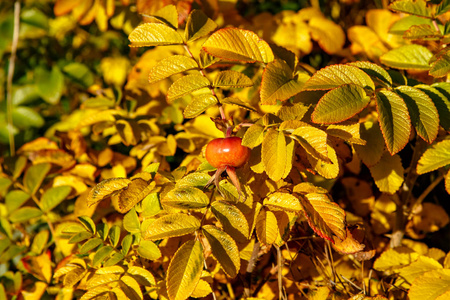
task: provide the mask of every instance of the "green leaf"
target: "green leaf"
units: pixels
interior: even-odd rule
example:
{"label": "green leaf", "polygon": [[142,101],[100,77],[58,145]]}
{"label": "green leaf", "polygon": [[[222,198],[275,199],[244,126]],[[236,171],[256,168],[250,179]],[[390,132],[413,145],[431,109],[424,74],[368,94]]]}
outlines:
{"label": "green leaf", "polygon": [[65,200],[72,190],[72,187],[68,186],[56,186],[58,187],[53,187],[45,191],[45,192],[42,196],[40,204],[43,212],[49,212],[64,200]]}
{"label": "green leaf", "polygon": [[121,244],[122,248],[121,251],[123,256],[126,256],[128,253],[130,249],[134,239],[133,235],[129,234],[127,234],[123,239]]}
{"label": "green leaf", "polygon": [[183,114],[185,118],[194,118],[202,113],[209,108],[217,104],[218,102],[217,98],[210,93],[206,93],[208,94],[203,94],[195,96],[192,100],[187,106],[184,111]]}
{"label": "green leaf", "polygon": [[403,38],[411,40],[438,40],[442,38],[442,34],[429,24],[423,24],[419,25],[414,25],[412,26],[404,33]]}
{"label": "green leaf", "polygon": [[389,33],[393,34],[402,35],[410,28],[415,25],[433,25],[432,20],[413,15],[409,15],[401,18],[394,23],[389,29]]}
{"label": "green leaf", "polygon": [[169,77],[176,74],[190,70],[198,69],[198,65],[196,61],[189,57],[182,55],[175,55],[167,57],[161,60],[154,66],[149,70],[149,83],[152,84]]}
{"label": "green leaf", "polygon": [[258,146],[262,143],[264,135],[264,127],[258,124],[254,124],[248,128],[244,135],[241,143],[242,145],[250,148],[254,148]]}
{"label": "green leaf", "polygon": [[225,28],[217,31],[210,36],[203,45],[203,50],[212,55],[226,60],[247,62],[251,63],[256,61],[266,63],[271,62],[274,58],[273,52],[267,43],[259,38],[254,32],[247,30],[235,28]]}
{"label": "green leaf", "polygon": [[47,174],[50,170],[51,168],[51,164],[47,163],[40,163],[42,164],[38,164],[30,166],[26,172],[24,176],[24,184],[27,190],[31,195],[35,194],[35,193],[40,186]]}
{"label": "green leaf", "polygon": [[89,240],[82,245],[80,249],[80,254],[85,254],[97,247],[103,243],[103,240],[100,238],[96,237]]}
{"label": "green leaf", "polygon": [[96,228],[95,224],[91,218],[87,216],[79,216],[78,218],[79,220],[86,229],[87,230],[93,234],[96,234]]}
{"label": "green leaf", "polygon": [[402,165],[400,155],[395,155],[391,156],[388,152],[385,152],[378,163],[370,168],[370,171],[375,183],[381,192],[393,194],[398,191],[402,184],[404,179],[404,169]]}
{"label": "green leaf", "polygon": [[405,45],[394,49],[386,53],[380,57],[380,61],[385,65],[393,68],[402,69],[408,69],[426,70],[430,69],[429,62],[433,54],[426,47],[419,45],[414,44],[410,45]]}
{"label": "green leaf", "polygon": [[450,10],[450,1],[448,0],[443,0],[439,5],[438,7],[437,5],[435,16],[438,16],[443,14]]}
{"label": "green leaf", "polygon": [[138,216],[134,207],[124,216],[123,221],[123,225],[124,229],[131,233],[136,233],[140,232],[140,222]]}
{"label": "green leaf", "polygon": [[30,200],[30,195],[27,193],[21,190],[11,190],[5,197],[5,202],[8,213],[11,213],[23,205],[29,198]]}
{"label": "green leaf", "polygon": [[298,212],[303,209],[302,208],[298,199],[298,198],[290,194],[286,193],[277,192],[264,199],[263,204],[263,205],[268,207],[273,210],[277,210],[294,212]]}
{"label": "green leaf", "polygon": [[310,76],[304,73],[298,73],[294,78],[294,73],[285,61],[280,59],[275,59],[266,66],[262,78],[260,96],[261,94],[261,103],[265,105],[275,105],[277,100],[284,101],[299,93],[302,89],[304,84],[309,78]]}
{"label": "green leaf", "polygon": [[109,239],[114,248],[115,247],[119,244],[118,243],[120,238],[120,234],[121,228],[117,225],[113,225],[115,226],[112,226],[109,232]]}
{"label": "green leaf", "polygon": [[323,90],[332,89],[340,86],[346,84],[353,84],[358,86],[362,88],[368,88],[375,91],[375,86],[371,78],[363,71],[356,67],[349,65],[343,65],[332,65],[319,70],[306,82],[303,88],[305,90]]}
{"label": "green leaf", "polygon": [[131,182],[131,180],[124,178],[111,178],[102,181],[96,185],[93,189],[91,189],[89,193],[86,201],[88,206],[91,206],[121,191],[128,186]]}
{"label": "green leaf", "polygon": [[38,94],[36,86],[31,84],[26,84],[28,85],[17,86],[13,86],[12,99],[13,104],[14,106],[18,106],[30,103],[38,99],[39,99],[39,94]]}
{"label": "green leaf", "polygon": [[113,247],[109,246],[104,246],[97,250],[93,258],[93,265],[94,267],[98,265],[104,261],[113,251],[114,250]]}
{"label": "green leaf", "polygon": [[186,299],[191,295],[200,279],[202,272],[204,259],[202,246],[199,240],[190,240],[181,246],[174,255],[168,267],[166,283],[168,296],[170,300],[182,300]]}
{"label": "green leaf", "polygon": [[438,57],[436,61],[435,61],[431,64],[431,68],[429,72],[430,75],[434,77],[442,77],[447,75],[450,71],[450,52],[449,54],[448,52],[443,55]]}
{"label": "green leaf", "polygon": [[270,179],[277,181],[283,178],[285,178],[292,167],[292,159],[293,153],[288,145],[292,142],[291,140],[287,141],[285,136],[283,132],[269,129],[266,134],[263,141],[262,146],[262,159],[264,166],[266,172]]}
{"label": "green leaf", "polygon": [[131,41],[131,47],[142,47],[155,46],[172,45],[183,44],[184,42],[182,38],[175,29],[164,24],[158,23],[145,23],[140,25],[131,32],[129,36],[129,40]]}
{"label": "green leaf", "polygon": [[20,129],[27,129],[31,127],[35,127],[38,128],[43,126],[45,122],[45,121],[41,115],[33,109],[29,107],[19,106],[13,108],[12,112],[13,124],[16,126]]}
{"label": "green leaf", "polygon": [[10,214],[9,219],[12,223],[23,222],[25,222],[31,219],[36,218],[42,216],[42,211],[37,208],[33,207],[29,207],[27,206],[18,209],[14,211],[14,212]]}
{"label": "green leaf", "polygon": [[153,260],[155,260],[161,257],[161,252],[157,245],[151,241],[143,240],[141,240],[138,248],[137,251],[140,256],[146,259]]}
{"label": "green leaf", "polygon": [[378,65],[370,62],[364,61],[357,61],[359,62],[355,62],[349,63],[349,65],[357,67],[366,73],[372,78],[377,80],[385,85],[390,86],[392,85],[392,79],[389,74],[388,72]]}
{"label": "green leaf", "polygon": [[238,242],[245,242],[248,240],[249,232],[249,225],[247,220],[244,214],[235,206],[227,202],[223,201],[214,201],[211,206],[211,210],[215,217],[218,219],[222,226],[223,230],[227,233],[234,239]]}
{"label": "green leaf", "polygon": [[167,99],[170,103],[177,99],[195,91],[209,86],[211,85],[210,81],[205,77],[199,74],[190,74],[192,75],[187,75],[180,78],[173,83],[170,87],[167,93]]}
{"label": "green leaf", "polygon": [[431,98],[435,105],[439,114],[440,124],[448,133],[450,130],[450,83],[442,82],[434,84],[430,87],[426,85],[417,86]]}
{"label": "green leaf", "polygon": [[147,180],[138,177],[136,178],[132,178],[131,182],[118,196],[118,201],[117,210],[122,213],[126,213],[138,203],[146,197],[152,191],[156,184],[153,180],[149,185]]}
{"label": "green leaf", "polygon": [[436,143],[426,150],[418,162],[417,169],[417,174],[424,174],[435,170],[442,167],[446,166],[450,164],[450,139],[447,139]]}
{"label": "green leaf", "polygon": [[388,8],[397,12],[401,12],[409,14],[428,18],[432,18],[431,11],[431,10],[426,7],[426,3],[427,4],[425,0],[398,0],[390,4]]}
{"label": "green leaf", "polygon": [[240,257],[237,245],[233,238],[223,231],[212,225],[206,225],[202,227],[203,236],[205,236],[209,243],[211,247],[212,255],[215,257],[222,267],[225,273],[233,279],[239,272],[240,268]]}
{"label": "green leaf", "polygon": [[44,69],[37,69],[35,74],[36,80],[36,89],[40,97],[50,104],[55,104],[59,103],[63,90],[64,86],[64,77],[61,71],[57,66],[53,66],[50,72]]}
{"label": "green leaf", "polygon": [[173,189],[169,192],[161,199],[161,204],[180,209],[199,209],[207,207],[209,203],[209,197],[199,189],[192,187],[183,187],[181,188],[177,188]]}
{"label": "green leaf", "polygon": [[439,127],[439,117],[437,109],[431,99],[421,90],[413,87],[405,86],[401,86],[395,89],[395,92],[401,96],[407,105],[412,124],[414,125],[418,135],[428,143],[432,143],[437,136]]}
{"label": "green leaf", "polygon": [[363,110],[370,102],[370,97],[366,95],[365,91],[362,87],[351,84],[343,85],[332,90],[325,94],[319,101],[311,117],[312,121],[316,123],[323,123],[325,124],[342,122],[352,117]]}
{"label": "green leaf", "polygon": [[39,232],[38,232],[34,238],[30,250],[32,252],[35,254],[39,254],[43,253],[44,249],[45,249],[48,242],[49,236],[49,231],[47,230],[43,230]]}
{"label": "green leaf", "polygon": [[96,225],[97,235],[103,239],[103,241],[107,241],[106,240],[108,236],[109,230],[109,225],[106,223],[100,223]]}
{"label": "green leaf", "polygon": [[226,70],[218,73],[214,79],[212,83],[213,87],[219,87],[224,89],[227,88],[235,88],[252,87],[253,83],[251,79],[247,76],[240,72],[235,71],[231,70]]}
{"label": "green leaf", "polygon": [[212,20],[205,15],[205,13],[200,10],[193,10],[190,14],[186,23],[185,32],[185,40],[188,42],[193,41],[199,38],[206,36],[217,28],[217,24]]}
{"label": "green leaf", "polygon": [[165,6],[164,6],[153,14],[152,16],[148,16],[170,26],[175,29],[179,28],[178,27],[178,13],[175,5],[170,4]]}
{"label": "green leaf", "polygon": [[195,216],[178,213],[171,214],[165,215],[159,218],[148,227],[146,232],[143,234],[143,238],[149,240],[155,240],[172,237],[180,236],[192,233],[199,229],[201,225],[199,220]]}
{"label": "green leaf", "polygon": [[69,241],[68,242],[69,244],[73,244],[78,243],[85,240],[90,238],[92,237],[92,233],[85,231],[81,231],[83,232],[80,232],[71,237]]}
{"label": "green leaf", "polygon": [[411,122],[408,110],[402,98],[393,92],[386,90],[380,90],[377,94],[377,109],[379,116],[379,120],[383,135],[389,152],[393,155],[402,149],[408,143],[411,129]]}
{"label": "green leaf", "polygon": [[125,257],[122,253],[118,252],[115,252],[115,253],[111,255],[111,257],[107,259],[103,265],[104,267],[113,266],[117,264],[119,262],[125,258]]}
{"label": "green leaf", "polygon": [[344,240],[346,235],[345,222],[345,211],[338,205],[330,200],[326,194],[314,193],[309,193],[304,197],[300,197],[300,201],[309,224],[314,231],[323,238],[328,240],[334,243],[332,236],[336,235],[339,239]]}
{"label": "green leaf", "polygon": [[94,82],[94,75],[86,65],[79,63],[75,62],[67,65],[63,67],[62,71],[73,81],[77,83],[83,87],[86,88],[90,87]]}

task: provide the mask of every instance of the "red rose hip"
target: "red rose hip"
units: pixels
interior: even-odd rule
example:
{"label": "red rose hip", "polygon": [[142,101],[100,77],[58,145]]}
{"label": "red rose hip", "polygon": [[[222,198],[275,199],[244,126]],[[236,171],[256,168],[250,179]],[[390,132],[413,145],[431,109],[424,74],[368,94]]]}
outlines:
{"label": "red rose hip", "polygon": [[205,155],[207,160],[213,167],[218,168],[224,168],[229,167],[238,168],[243,166],[248,160],[250,156],[250,149],[247,147],[241,145],[242,139],[238,137],[227,137],[225,138],[218,138],[213,140],[207,145]]}

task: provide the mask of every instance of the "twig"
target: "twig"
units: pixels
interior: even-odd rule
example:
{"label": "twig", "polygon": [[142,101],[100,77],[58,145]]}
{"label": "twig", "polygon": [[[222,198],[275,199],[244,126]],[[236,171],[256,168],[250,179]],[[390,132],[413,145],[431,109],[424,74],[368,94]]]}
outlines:
{"label": "twig", "polygon": [[256,265],[256,263],[260,249],[260,245],[259,241],[256,241],[254,245],[252,254],[247,266],[246,273],[245,277],[247,285],[244,289],[244,293],[247,297],[251,297],[251,292],[252,274],[254,269]]}
{"label": "twig", "polygon": [[9,62],[7,82],[7,114],[8,132],[10,147],[10,155],[15,157],[15,144],[13,130],[13,126],[12,111],[13,107],[12,98],[12,84],[15,66],[15,62],[18,42],[19,38],[20,14],[20,2],[16,1],[14,5],[14,27],[12,43],[11,50],[11,54]]}
{"label": "twig", "polygon": [[440,174],[425,190],[417,199],[414,204],[414,206],[420,205],[423,201],[434,188],[443,180],[444,176],[444,174]]}
{"label": "twig", "polygon": [[278,275],[277,279],[278,279],[279,298],[280,300],[284,299],[283,294],[282,275],[282,260],[281,251],[279,247],[277,246],[275,246],[277,253],[277,261],[278,271]]}

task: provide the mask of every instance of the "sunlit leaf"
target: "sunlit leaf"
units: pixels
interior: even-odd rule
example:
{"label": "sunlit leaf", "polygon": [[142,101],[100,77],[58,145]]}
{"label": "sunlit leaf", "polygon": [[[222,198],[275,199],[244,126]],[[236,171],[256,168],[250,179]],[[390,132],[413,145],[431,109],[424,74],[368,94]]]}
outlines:
{"label": "sunlit leaf", "polygon": [[335,203],[331,201],[326,194],[311,193],[299,198],[306,217],[310,226],[317,234],[323,238],[334,242],[333,235],[336,235],[339,239],[344,240],[346,236],[345,221],[345,211]]}
{"label": "sunlit leaf", "polygon": [[447,139],[436,143],[426,150],[418,162],[417,169],[417,174],[424,174],[445,166],[450,164],[450,139]]}
{"label": "sunlit leaf", "polygon": [[199,74],[190,74],[192,75],[187,75],[175,81],[170,87],[167,93],[167,98],[169,102],[171,102],[190,93],[203,88],[207,87],[211,85],[211,83],[206,77]]}
{"label": "sunlit leaf", "polygon": [[[286,138],[283,132],[269,129],[266,134],[263,141],[262,146],[262,159],[266,173],[272,180],[277,181],[283,178],[286,169],[292,167],[287,164],[290,161],[288,156],[287,143]],[[292,153],[289,154],[292,156]]]}
{"label": "sunlit leaf", "polygon": [[127,269],[127,273],[131,275],[137,282],[144,286],[151,286],[156,284],[156,280],[151,272],[141,267],[137,266],[132,266]]}
{"label": "sunlit leaf", "polygon": [[97,237],[95,238],[90,239],[83,244],[80,249],[80,254],[85,254],[102,244],[103,240],[100,238]]}
{"label": "sunlit leaf", "polygon": [[261,103],[265,105],[272,104],[276,104],[276,100],[284,101],[297,94],[301,91],[304,84],[310,77],[304,73],[299,73],[294,78],[294,73],[285,61],[280,59],[276,59],[267,65],[264,71],[261,84]]}
{"label": "sunlit leaf", "polygon": [[249,225],[245,216],[237,207],[227,202],[223,201],[214,201],[211,206],[211,210],[216,218],[219,220],[225,232],[229,234],[232,238],[239,242],[244,242],[248,240],[249,232]]}
{"label": "sunlit leaf", "polygon": [[330,179],[336,178],[339,174],[339,163],[336,152],[333,147],[327,144],[327,156],[329,160],[326,161],[319,158],[314,157],[310,155],[307,156],[309,162],[314,170],[316,170],[319,174],[325,178]]}
{"label": "sunlit leaf", "polygon": [[206,225],[202,227],[202,231],[204,235],[210,244],[212,253],[222,267],[226,274],[233,278],[238,274],[240,267],[240,258],[238,248],[233,238],[223,231],[214,226],[210,225]]}
{"label": "sunlit leaf", "polygon": [[26,270],[40,280],[49,283],[52,278],[52,273],[51,260],[47,252],[40,255],[32,257],[28,256],[23,258],[22,262]]}
{"label": "sunlit leaf", "polygon": [[422,24],[418,25],[415,25],[411,26],[407,31],[406,30],[403,36],[405,39],[416,40],[439,40],[442,36],[442,34],[435,29],[435,28],[428,24]]}
{"label": "sunlit leaf", "polygon": [[400,155],[395,155],[391,156],[388,152],[385,152],[378,163],[370,168],[370,171],[375,183],[381,192],[384,192],[392,194],[396,192],[399,189],[403,182],[403,178],[404,170],[402,165]]}
{"label": "sunlit leaf", "polygon": [[344,140],[352,144],[362,145],[366,145],[366,141],[362,138],[360,132],[360,128],[361,124],[359,123],[355,123],[351,124],[343,124],[331,125],[327,127],[326,132],[328,134],[332,136],[334,136]]}
{"label": "sunlit leaf", "polygon": [[426,7],[427,3],[423,0],[399,0],[395,1],[389,5],[389,9],[399,12],[407,13],[408,14],[431,18],[430,10]]}
{"label": "sunlit leaf", "polygon": [[186,299],[191,295],[200,279],[202,272],[204,259],[202,246],[200,242],[196,240],[190,240],[181,246],[177,251],[170,262],[167,273],[166,286],[167,284],[167,291],[170,300],[177,300]]}
{"label": "sunlit leaf", "polygon": [[184,214],[180,213],[175,213],[160,217],[148,227],[146,232],[142,235],[144,239],[153,240],[163,239],[164,238],[180,236],[192,233],[199,229],[201,224],[199,220],[194,216]]}
{"label": "sunlit leaf", "polygon": [[211,35],[203,45],[203,49],[208,53],[212,55],[220,58],[234,61],[251,62],[259,61],[260,62],[267,63],[273,60],[274,56],[272,51],[268,44],[257,36],[254,32],[242,29],[234,28],[225,28],[217,31]]}
{"label": "sunlit leaf", "polygon": [[412,124],[413,124],[419,136],[427,142],[432,143],[437,136],[439,125],[439,117],[437,109],[431,99],[422,91],[413,87],[401,86],[395,90],[403,99],[407,105]]}
{"label": "sunlit leaf", "polygon": [[358,155],[365,164],[370,167],[376,164],[381,158],[384,152],[385,145],[382,134],[379,124],[368,121],[361,124],[361,138],[366,141],[366,146],[354,145],[354,147]]}
{"label": "sunlit leaf", "polygon": [[231,70],[226,70],[218,73],[214,79],[212,84],[214,87],[227,88],[236,88],[249,87],[253,86],[253,83],[251,79],[243,73]]}
{"label": "sunlit leaf", "polygon": [[334,243],[332,244],[333,248],[343,254],[353,254],[362,251],[365,247],[365,245],[360,243],[359,241],[354,238],[351,231],[347,228],[346,229],[346,237],[344,240],[340,240],[336,238],[334,239]]}
{"label": "sunlit leaf", "polygon": [[373,266],[375,270],[382,271],[388,271],[397,269],[404,266],[408,265],[419,258],[419,254],[406,247],[398,247],[394,249],[388,249],[381,254],[375,261]]}
{"label": "sunlit leaf", "polygon": [[142,47],[155,46],[170,45],[183,44],[183,40],[176,30],[164,24],[158,23],[144,23],[139,26],[133,30],[129,36],[129,40],[131,41],[131,47]]}
{"label": "sunlit leaf", "polygon": [[141,240],[138,248],[137,251],[140,256],[146,259],[153,260],[155,260],[161,257],[161,252],[156,244],[151,241],[143,240]]}
{"label": "sunlit leaf", "polygon": [[131,182],[131,180],[124,178],[113,178],[107,179],[102,181],[93,188],[89,193],[87,200],[87,206],[91,206],[108,197],[109,197],[115,193],[119,192],[128,186]]}
{"label": "sunlit leaf", "polygon": [[424,256],[419,256],[417,260],[399,270],[399,275],[405,280],[410,283],[412,283],[418,277],[429,271],[440,269],[442,269],[442,265],[439,262],[432,258]]}
{"label": "sunlit leaf", "polygon": [[433,55],[426,47],[419,45],[414,44],[412,45],[407,45],[396,48],[388,52],[380,57],[380,61],[387,66],[394,68],[401,69],[410,69],[427,70],[430,68],[429,61]]}
{"label": "sunlit leaf", "polygon": [[411,300],[443,300],[447,299],[450,295],[450,269],[438,269],[427,272],[414,280],[409,291],[408,295]]}
{"label": "sunlit leaf", "polygon": [[175,5],[170,4],[163,7],[149,17],[154,18],[176,29],[178,28],[178,13]]}
{"label": "sunlit leaf", "polygon": [[427,85],[422,85],[416,86],[427,94],[431,98],[435,105],[437,109],[439,114],[440,124],[446,131],[450,131],[450,84],[446,82],[441,82],[437,83],[434,83],[431,87]]}
{"label": "sunlit leaf", "polygon": [[268,197],[264,199],[263,204],[273,210],[289,211],[294,212],[299,212],[302,208],[299,201],[297,197],[296,197],[291,194],[285,193],[277,192],[273,194],[272,194]]}
{"label": "sunlit leaf", "polygon": [[182,55],[175,55],[167,57],[161,60],[154,66],[149,70],[149,83],[151,84],[179,73],[184,72],[189,70],[198,69],[198,65],[196,61],[188,56]]}
{"label": "sunlit leaf", "polygon": [[185,30],[185,40],[189,42],[205,36],[217,28],[217,24],[212,20],[206,16],[204,12],[200,10],[193,10],[190,14],[187,20]]}
{"label": "sunlit leaf", "polygon": [[194,290],[191,295],[191,297],[196,298],[203,298],[207,296],[213,292],[210,284],[206,281],[202,279],[200,279]]}
{"label": "sunlit leaf", "polygon": [[5,197],[5,203],[8,213],[11,213],[20,207],[29,200],[31,196],[27,193],[21,190],[13,190],[7,193]]}
{"label": "sunlit leaf", "polygon": [[256,226],[255,230],[259,241],[264,244],[269,245],[274,244],[279,234],[278,229],[278,224],[277,219],[275,215],[271,210],[261,209],[257,217],[256,222]]}
{"label": "sunlit leaf", "polygon": [[105,247],[101,247],[95,254],[93,260],[93,266],[96,266],[104,261],[113,251],[114,250],[113,247],[109,246],[103,246]]}
{"label": "sunlit leaf", "polygon": [[392,79],[387,71],[385,70],[380,66],[376,64],[370,62],[364,61],[357,61],[359,62],[355,62],[349,63],[349,65],[357,67],[362,70],[366,73],[373,78],[378,80],[381,82],[390,86],[392,85]]}
{"label": "sunlit leaf", "polygon": [[450,71],[450,53],[447,53],[437,58],[437,60],[432,63],[431,64],[431,69],[429,70],[429,74],[434,77],[442,77],[447,75]]}
{"label": "sunlit leaf", "polygon": [[306,90],[321,90],[332,89],[340,86],[346,84],[353,84],[358,86],[362,88],[369,88],[373,90],[375,89],[374,83],[370,77],[363,71],[356,67],[349,65],[332,65],[319,70],[315,73],[305,84],[303,88]]}
{"label": "sunlit leaf", "polygon": [[382,90],[377,93],[377,110],[379,114],[379,120],[381,129],[388,149],[391,154],[392,155],[403,149],[409,140],[409,137],[411,129],[411,122],[407,107],[403,99],[393,92],[386,90]]}
{"label": "sunlit leaf", "polygon": [[210,93],[206,93],[208,94],[203,94],[195,96],[192,100],[191,103],[188,104],[183,113],[185,118],[194,118],[202,113],[209,108],[217,104],[218,102],[217,98],[213,95]]}
{"label": "sunlit leaf", "polygon": [[341,27],[330,20],[326,18],[320,17],[314,17],[310,19],[308,24],[311,32],[311,36],[313,40],[317,41],[319,45],[325,52],[329,54],[333,54],[339,52],[343,47],[346,39],[344,31]]}
{"label": "sunlit leaf", "polygon": [[242,145],[251,148],[253,148],[261,144],[263,140],[264,134],[264,127],[258,124],[254,124],[248,128],[244,135],[244,136],[242,140]]}
{"label": "sunlit leaf", "polygon": [[141,225],[137,214],[135,208],[134,210],[134,206],[123,218],[123,226],[125,230],[131,233],[136,233],[140,232],[140,225]]}
{"label": "sunlit leaf", "polygon": [[370,102],[370,97],[366,95],[365,91],[362,87],[351,84],[343,85],[332,90],[324,95],[319,101],[311,117],[313,122],[318,123],[325,123],[325,124],[342,122],[352,117],[363,110]]}
{"label": "sunlit leaf", "polygon": [[325,161],[331,162],[328,157],[327,138],[327,133],[320,129],[316,128],[312,126],[303,126],[295,129],[292,133],[297,139],[302,147],[310,154]]}
{"label": "sunlit leaf", "polygon": [[140,285],[139,284],[132,276],[125,275],[120,278],[119,285],[124,294],[119,297],[121,298],[125,297],[131,300],[142,300],[143,296]]}
{"label": "sunlit leaf", "polygon": [[118,206],[117,208],[119,212],[124,213],[128,212],[134,206],[141,201],[152,191],[156,184],[153,180],[150,184],[149,182],[143,179],[139,178],[133,178],[126,188],[125,188],[117,195],[113,197],[118,197],[117,202]]}
{"label": "sunlit leaf", "polygon": [[161,204],[169,206],[176,208],[183,209],[200,209],[208,206],[209,202],[209,198],[204,192],[199,189],[192,187],[182,187],[173,189],[169,192],[161,199]]}

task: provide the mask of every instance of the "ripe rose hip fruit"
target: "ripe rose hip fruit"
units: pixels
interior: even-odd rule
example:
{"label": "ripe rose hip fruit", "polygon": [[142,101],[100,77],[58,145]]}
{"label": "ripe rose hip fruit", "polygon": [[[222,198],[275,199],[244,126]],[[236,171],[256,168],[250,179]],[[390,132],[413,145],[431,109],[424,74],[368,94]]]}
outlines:
{"label": "ripe rose hip fruit", "polygon": [[230,167],[238,168],[243,166],[248,160],[250,156],[250,149],[246,147],[241,145],[242,139],[238,137],[229,137],[225,138],[218,138],[211,141],[207,146],[205,154],[207,160],[212,166],[217,168]]}
{"label": "ripe rose hip fruit", "polygon": [[235,169],[243,166],[250,158],[250,149],[241,145],[242,139],[238,137],[227,137],[225,138],[218,138],[213,140],[207,145],[205,154],[207,161],[214,167],[218,169],[207,185],[208,186],[214,181],[215,185],[220,193],[219,182],[222,172],[226,171],[232,183],[237,189],[240,196],[241,192],[239,181]]}

